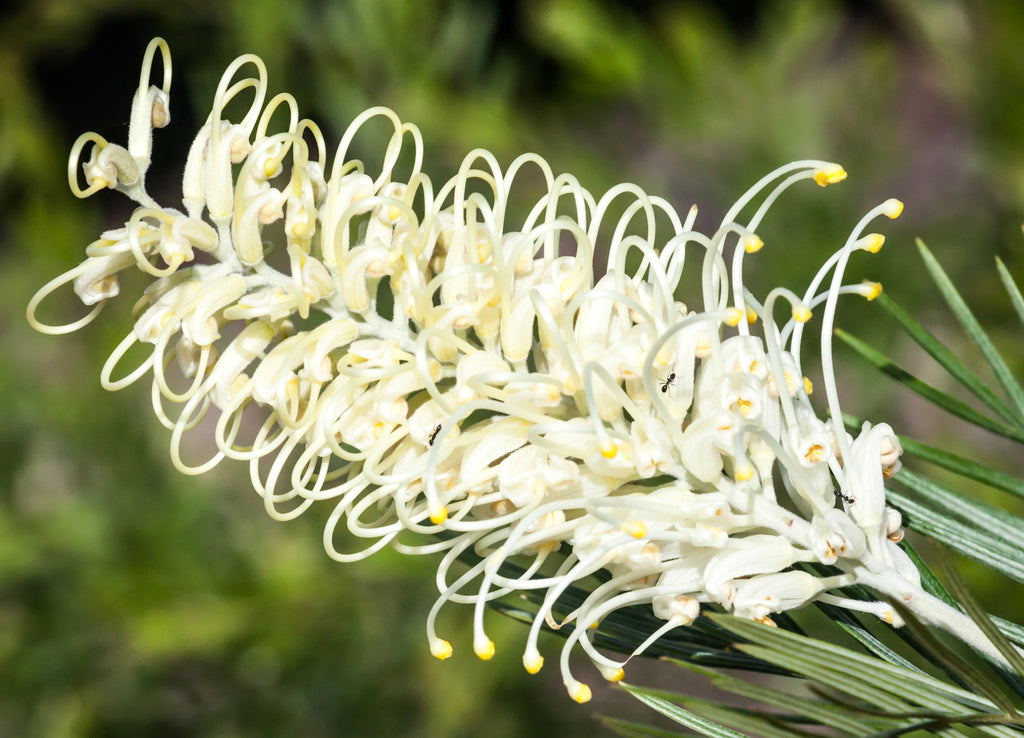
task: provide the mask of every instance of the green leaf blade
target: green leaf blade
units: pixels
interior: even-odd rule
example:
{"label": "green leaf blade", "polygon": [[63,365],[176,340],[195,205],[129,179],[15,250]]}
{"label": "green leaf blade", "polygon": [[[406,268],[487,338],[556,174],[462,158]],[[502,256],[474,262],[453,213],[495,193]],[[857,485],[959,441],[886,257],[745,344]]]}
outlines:
{"label": "green leaf blade", "polygon": [[1021,537],[1021,533],[1024,529],[1024,519],[1000,508],[957,493],[945,486],[907,469],[902,469],[896,476],[897,481],[916,492],[920,500],[927,502],[933,510],[945,512],[958,519],[963,523],[981,532],[991,541],[998,542],[1007,552],[1016,553],[1019,559],[1024,560],[1024,541]]}
{"label": "green leaf blade", "polygon": [[836,336],[871,363],[910,390],[949,413],[996,434],[1024,443],[1024,430],[992,418],[963,402],[919,379],[898,365],[891,359],[861,340],[841,329],[836,329]]}
{"label": "green leaf blade", "polygon": [[1014,414],[1012,409],[995,393],[949,349],[888,295],[884,292],[876,298],[876,302],[895,319],[906,333],[958,382],[1010,425],[1021,426],[1020,417]]}
{"label": "green leaf blade", "polygon": [[997,255],[996,260],[997,269],[1000,278],[1009,297],[1012,305],[1020,320],[1024,323],[1024,299],[1015,281],[1007,268],[1001,259]]}
{"label": "green leaf blade", "polygon": [[997,380],[1003,388],[1016,411],[1015,415],[1017,419],[1024,418],[1024,389],[1013,375],[1005,361],[962,298],[945,272],[923,242],[919,238],[917,245],[927,268],[943,296],[968,336],[973,341],[989,364]]}
{"label": "green leaf blade", "polygon": [[730,616],[712,615],[712,617],[737,634],[757,644],[753,647],[741,643],[737,647],[754,653],[764,659],[771,653],[771,660],[782,664],[780,657],[797,659],[812,664],[816,671],[824,675],[822,682],[847,691],[841,680],[859,680],[880,690],[891,689],[891,694],[900,696],[901,700],[922,699],[922,706],[938,710],[954,710],[959,705],[968,704],[981,709],[993,709],[992,704],[972,693],[946,683],[922,672],[909,670],[822,640],[794,635],[781,629],[771,628],[756,622]]}
{"label": "green leaf blade", "polygon": [[997,543],[980,531],[933,510],[928,506],[894,489],[888,491],[887,496],[890,503],[904,514],[905,521],[911,529],[940,541],[949,547],[1019,582],[1024,582],[1024,561],[1020,558],[1018,550]]}
{"label": "green leaf blade", "polygon": [[901,435],[899,439],[905,453],[911,454],[920,459],[967,478],[1024,499],[1024,479],[999,471],[944,450],[917,441]]}
{"label": "green leaf blade", "polygon": [[702,717],[656,694],[655,691],[631,685],[623,685],[623,688],[641,702],[668,718],[685,727],[709,738],[748,738],[741,733]]}

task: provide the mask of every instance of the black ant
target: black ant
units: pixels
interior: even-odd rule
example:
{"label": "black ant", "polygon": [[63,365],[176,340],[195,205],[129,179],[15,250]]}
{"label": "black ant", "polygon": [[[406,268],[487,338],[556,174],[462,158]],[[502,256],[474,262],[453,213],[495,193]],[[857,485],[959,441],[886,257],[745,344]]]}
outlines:
{"label": "black ant", "polygon": [[840,490],[834,490],[834,495],[843,501],[848,504],[854,504],[855,500],[856,499],[845,494]]}
{"label": "black ant", "polygon": [[428,446],[432,446],[436,439],[442,428],[442,424],[438,424],[431,433],[428,438]]}
{"label": "black ant", "polygon": [[668,392],[669,387],[672,385],[676,378],[676,374],[672,371],[664,381],[661,386],[661,391],[663,394]]}

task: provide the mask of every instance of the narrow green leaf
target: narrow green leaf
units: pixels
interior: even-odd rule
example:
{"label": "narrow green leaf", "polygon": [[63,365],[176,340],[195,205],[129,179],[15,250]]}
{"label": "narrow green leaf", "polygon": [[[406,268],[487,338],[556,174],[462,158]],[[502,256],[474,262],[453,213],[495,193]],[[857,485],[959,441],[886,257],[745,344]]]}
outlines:
{"label": "narrow green leaf", "polygon": [[1017,418],[1024,418],[1024,389],[1013,375],[1005,361],[962,298],[938,262],[919,238],[917,244],[927,269],[966,333],[980,350],[1015,408]]}
{"label": "narrow green leaf", "polygon": [[835,728],[857,736],[871,732],[872,728],[856,715],[852,715],[848,709],[819,700],[797,697],[782,690],[723,675],[713,680],[713,684],[720,689],[808,718],[820,724]]}
{"label": "narrow green leaf", "polygon": [[[941,570],[949,584],[950,588],[965,610],[999,652],[1016,672],[1017,683],[1008,683],[1011,687],[1019,688],[1020,676],[1024,674],[1024,656],[1015,648],[971,595],[963,581],[955,569],[947,553],[939,546],[933,542],[933,548]],[[1011,707],[1009,713],[1014,714],[1015,710]]]}
{"label": "narrow green leaf", "polygon": [[1024,628],[1018,624],[995,616],[990,616],[993,621],[999,628],[1012,642],[1024,649]]}
{"label": "narrow green leaf", "polygon": [[641,702],[674,721],[709,738],[747,738],[740,733],[702,717],[680,706],[661,697],[651,694],[649,690],[631,685],[622,685],[623,688]]}
{"label": "narrow green leaf", "polygon": [[909,661],[875,637],[861,621],[848,610],[819,601],[816,605],[841,628],[862,645],[872,654],[892,664],[914,670],[921,671]]}
{"label": "narrow green leaf", "polygon": [[815,738],[817,734],[797,729],[782,715],[763,715],[753,712],[729,708],[710,701],[686,697],[684,703],[688,708],[706,718],[759,738]]}
{"label": "narrow green leaf", "polygon": [[961,401],[924,382],[897,365],[889,358],[854,336],[840,329],[836,329],[835,335],[846,343],[864,358],[881,370],[901,383],[910,390],[949,413],[994,433],[1024,443],[1024,430],[993,419]]}
{"label": "narrow green leaf", "polygon": [[1020,738],[1020,731],[995,724],[1001,720],[1000,716],[980,715],[966,715],[956,719],[944,718],[934,718],[918,722],[914,724],[895,729],[873,734],[865,738],[886,738],[914,734],[918,731],[925,731],[929,734],[947,736],[957,736],[964,737],[966,734],[956,729],[956,725],[974,730],[968,735],[973,736],[978,732],[1003,738]]}
{"label": "narrow green leaf", "polygon": [[979,719],[972,722],[972,724],[978,727],[979,732],[988,735],[996,736],[999,738],[1020,738],[1021,734],[1020,728],[1021,723],[1013,723],[1019,726],[1017,730],[1006,725],[986,725],[983,720]]}
{"label": "narrow green leaf", "polygon": [[[799,697],[788,692],[765,685],[758,684],[713,670],[677,660],[668,660],[681,668],[700,674],[709,679],[716,688],[739,695],[774,708],[787,710],[803,720],[832,726],[859,735],[870,731],[874,728],[860,721],[860,714],[852,714],[846,704]],[[741,730],[747,729],[723,717],[719,717],[695,706],[700,701],[687,696],[661,692],[660,696],[673,701],[678,701],[705,716]],[[772,720],[787,719],[782,716],[772,714]]]}
{"label": "narrow green leaf", "polygon": [[826,663],[821,658],[815,659],[791,653],[784,653],[767,647],[748,644],[737,646],[745,651],[764,659],[769,659],[806,677],[828,685],[832,685],[839,690],[888,712],[903,712],[909,709],[909,704],[895,694],[896,685],[881,683],[876,680],[869,680],[865,675],[855,675],[845,669],[841,671]]}
{"label": "narrow green leaf", "polygon": [[899,601],[890,602],[905,621],[905,627],[909,630],[920,640],[929,647],[933,659],[959,674],[978,694],[983,695],[999,710],[1004,714],[1012,714],[1013,705],[1001,689],[983,674],[971,663],[952,650]]}
{"label": "narrow green leaf", "polygon": [[[904,539],[901,546],[915,564],[921,576],[922,584],[926,592],[942,600],[951,606],[960,608],[958,604],[944,586],[934,575],[908,541]],[[990,615],[991,619],[1009,640],[1019,646],[1024,647],[1024,627],[1010,621]],[[896,634],[901,634],[903,630],[897,630]]]}
{"label": "narrow green leaf", "polygon": [[915,734],[922,730],[930,735],[953,736],[963,738],[965,734],[951,727],[959,721],[951,718],[929,718],[896,728],[874,733],[864,738],[897,738],[901,736]]}
{"label": "narrow green leaf", "polygon": [[926,592],[942,600],[949,606],[958,607],[957,603],[945,587],[935,575],[906,538],[900,543],[901,547],[915,565],[921,577],[921,582]]}
{"label": "narrow green leaf", "polygon": [[[922,584],[926,591],[942,600],[956,608],[956,603],[914,549],[906,537],[900,545],[914,563],[919,572]],[[860,585],[851,585],[840,589],[836,594],[865,602],[876,602],[879,596]],[[928,661],[928,650],[904,628],[891,628],[890,632],[904,642],[909,648]],[[965,687],[955,672],[944,671],[947,678],[955,684]],[[832,573],[826,566],[816,569],[817,576],[827,576]],[[852,617],[852,613],[842,608],[834,608],[848,617]],[[824,603],[815,603],[820,608],[825,607]],[[804,564],[814,571],[816,566]],[[897,661],[886,659],[893,663],[900,665]],[[1024,635],[1024,627],[1020,630]]]}
{"label": "narrow green leaf", "polygon": [[[929,675],[889,664],[874,657],[860,654],[840,646],[816,639],[798,636],[745,619],[718,615],[710,615],[729,629],[770,650],[772,654],[771,661],[781,663],[776,656],[793,656],[825,665],[833,674],[820,681],[833,687],[848,691],[840,684],[832,681],[843,675],[848,679],[860,679],[881,689],[892,688],[892,693],[908,699],[920,698],[926,700],[922,705],[931,709],[954,710],[962,703],[969,703],[983,709],[992,707],[976,695],[948,684]],[[738,644],[738,648],[753,651],[744,644]]]}
{"label": "narrow green leaf", "polygon": [[608,716],[602,715],[598,718],[611,731],[627,738],[677,738],[684,734],[679,732],[651,726],[641,723]]}
{"label": "narrow green leaf", "polygon": [[[969,738],[966,734],[957,729],[956,725],[966,726],[978,722],[986,722],[997,716],[985,713],[962,713],[954,715],[945,715],[934,711],[920,710],[902,713],[888,713],[871,711],[852,702],[845,702],[834,694],[827,694],[823,697],[839,704],[847,704],[848,708],[862,713],[882,716],[874,732],[863,734],[863,738],[880,738],[884,736],[894,736],[912,733],[924,729],[932,729],[944,736],[956,738]],[[973,730],[969,735],[973,737],[977,734]],[[884,726],[894,724],[896,725],[888,728]],[[820,694],[820,690],[811,690]]]}
{"label": "narrow green leaf", "polygon": [[1008,549],[1019,552],[1018,558],[1024,560],[1024,547],[1021,540],[1021,531],[1024,531],[1024,519],[1001,508],[978,501],[957,493],[942,485],[904,468],[898,474],[896,478],[898,482],[915,491],[919,499],[928,502],[933,509],[939,508],[953,515],[985,535],[998,540]]}
{"label": "narrow green leaf", "polygon": [[929,507],[894,489],[887,490],[887,500],[903,513],[905,522],[911,529],[935,538],[955,550],[1020,582],[1024,582],[1024,562],[1019,558],[1018,549],[1008,547],[986,536],[984,531],[979,531],[933,510]]}
{"label": "narrow green leaf", "polygon": [[[779,714],[763,714],[757,711],[724,706],[715,701],[696,698],[666,690],[628,685],[623,685],[642,691],[649,696],[678,704],[707,719],[737,730],[751,732],[761,738],[791,738],[795,735],[810,735],[787,726],[784,730],[778,727],[778,723],[790,720],[805,720],[797,715],[790,716]],[[677,666],[692,670],[692,665],[682,662],[676,662]],[[721,674],[713,673],[716,678],[722,678]],[[706,670],[693,669],[699,673]]]}
{"label": "narrow green leaf", "polygon": [[992,469],[986,466],[943,450],[919,442],[904,436],[898,437],[905,452],[918,458],[965,477],[1019,497],[1024,498],[1024,479]]}
{"label": "narrow green leaf", "polygon": [[893,316],[909,336],[931,356],[952,376],[963,386],[1010,425],[1020,425],[1020,419],[1001,397],[997,395],[947,348],[885,292],[876,298],[876,302]]}
{"label": "narrow green leaf", "polygon": [[1018,316],[1023,323],[1024,321],[1024,299],[1015,281],[1007,268],[1001,259],[997,255],[996,260],[997,269],[1005,289]]}

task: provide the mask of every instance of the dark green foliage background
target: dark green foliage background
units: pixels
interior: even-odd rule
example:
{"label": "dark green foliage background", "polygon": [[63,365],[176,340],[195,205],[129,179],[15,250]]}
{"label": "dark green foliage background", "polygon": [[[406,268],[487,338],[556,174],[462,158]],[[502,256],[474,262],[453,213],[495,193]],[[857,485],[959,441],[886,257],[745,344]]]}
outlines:
{"label": "dark green foliage background", "polygon": [[[37,335],[23,321],[24,306],[37,286],[81,260],[85,245],[129,214],[124,198],[105,193],[82,203],[67,192],[65,156],[77,134],[88,129],[123,142],[142,51],[152,35],[168,38],[174,59],[171,127],[157,133],[151,192],[173,206],[187,146],[204,117],[221,69],[239,53],[256,52],[267,61],[273,91],[289,90],[335,143],[351,118],[368,105],[387,104],[423,129],[427,170],[437,182],[449,176],[469,149],[487,146],[504,162],[534,149],[596,192],[625,180],[666,195],[683,212],[695,201],[702,210],[697,224],[712,231],[729,203],[764,173],[791,159],[814,157],[843,162],[851,178],[822,192],[809,184],[786,196],[760,230],[767,247],[747,262],[756,284],[802,286],[867,208],[892,195],[907,202],[905,217],[883,227],[890,240],[882,255],[855,261],[856,276],[871,276],[940,330],[944,320],[911,246],[913,235],[925,237],[995,335],[1017,336],[990,264],[995,253],[1020,277],[1024,204],[1024,5],[1006,2],[743,3],[552,1],[508,3],[377,0],[272,2],[267,0],[156,2],[152,0],[28,0],[0,13],[0,303],[4,355],[0,365],[0,736],[446,736],[593,735],[592,711],[566,699],[554,665],[532,678],[520,669],[521,625],[493,617],[496,661],[483,665],[472,655],[467,613],[454,608],[441,620],[457,656],[441,664],[428,654],[422,624],[431,601],[434,562],[384,554],[355,566],[332,565],[321,551],[318,516],[283,526],[266,518],[241,466],[227,464],[205,478],[181,478],[166,461],[166,435],[153,419],[143,387],[109,395],[96,382],[102,361],[130,325],[130,297],[109,306],[100,322],[63,339]],[[899,429],[941,444],[955,437],[920,405],[893,401],[892,389],[860,365],[841,371],[848,410],[889,420]],[[842,321],[904,361],[910,351],[868,306],[849,300]],[[999,593],[1000,582],[974,582],[998,613],[1019,617],[1021,605]],[[973,453],[998,466],[1000,452],[978,442]],[[48,314],[74,315],[73,300],[55,300]],[[599,693],[596,709],[622,714],[621,706]]]}

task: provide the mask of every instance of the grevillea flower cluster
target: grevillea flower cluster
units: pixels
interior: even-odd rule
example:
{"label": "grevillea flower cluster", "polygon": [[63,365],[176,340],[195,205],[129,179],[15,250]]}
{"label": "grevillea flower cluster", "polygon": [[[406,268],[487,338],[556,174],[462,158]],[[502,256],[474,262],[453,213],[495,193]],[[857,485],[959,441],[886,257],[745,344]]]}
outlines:
{"label": "grevillea flower cluster", "polygon": [[[135,268],[153,279],[135,307],[136,322],[102,368],[102,385],[113,391],[149,378],[155,416],[170,432],[170,459],[185,474],[203,473],[228,458],[248,463],[252,484],[272,518],[290,520],[317,503],[333,507],[323,536],[327,554],[342,563],[361,559],[388,545],[404,553],[439,554],[438,600],[427,616],[428,647],[443,660],[453,647],[434,631],[440,609],[451,601],[475,607],[474,649],[485,660],[495,651],[483,624],[486,602],[533,589],[543,594],[523,651],[527,671],[541,669],[538,635],[545,623],[568,632],[560,664],[570,696],[585,702],[591,691],[569,671],[568,653],[579,645],[608,679],[619,679],[625,660],[595,650],[590,627],[618,608],[645,603],[665,623],[634,651],[638,654],[668,630],[690,624],[707,604],[762,621],[815,599],[899,621],[885,597],[898,598],[927,620],[963,632],[971,623],[921,590],[917,570],[900,547],[901,516],[885,504],[884,480],[899,468],[900,445],[889,425],[865,425],[854,438],[843,429],[832,364],[831,336],[837,300],[841,294],[878,295],[880,284],[844,284],[846,262],[859,251],[877,252],[884,237],[866,230],[877,217],[897,218],[903,205],[890,199],[868,212],[800,295],[782,287],[758,298],[744,285],[743,265],[762,245],[757,226],[783,190],[806,180],[825,186],[846,178],[840,165],[800,160],[769,173],[739,199],[710,236],[694,229],[695,208],[682,218],[667,201],[626,183],[597,196],[531,153],[503,168],[487,150],[471,151],[455,176],[438,186],[421,170],[423,148],[419,131],[386,108],[367,109],[348,128],[331,160],[321,131],[285,92],[267,100],[267,71],[258,56],[241,56],[227,68],[184,166],[182,206],[160,206],[144,188],[154,129],[168,124],[171,69],[168,45],[156,38],[147,50],[133,103],[127,148],[86,133],[74,145],[67,174],[77,197],[116,188],[138,204],[127,223],[88,245],[84,262],[43,287],[29,304],[29,320],[41,332],[64,333],[86,326],[120,290],[118,273]],[[829,420],[818,417],[800,361],[805,326],[820,311],[821,368]],[[43,298],[68,283],[91,312],[66,326],[43,325],[35,314]],[[354,137],[371,120],[390,129],[379,170],[349,156]],[[561,592],[602,569],[610,575],[565,619],[552,616]],[[834,590],[858,582],[882,595],[875,603],[845,599]],[[679,298],[681,278],[698,273],[702,292],[685,304]],[[463,571],[452,566],[470,550],[479,562]],[[149,82],[158,52],[164,73],[159,87]],[[816,576],[803,562],[830,565],[831,576]],[[224,113],[247,102],[248,110],[237,123]],[[607,271],[594,273],[595,253],[607,258]],[[512,197],[528,204],[515,219]]]}

